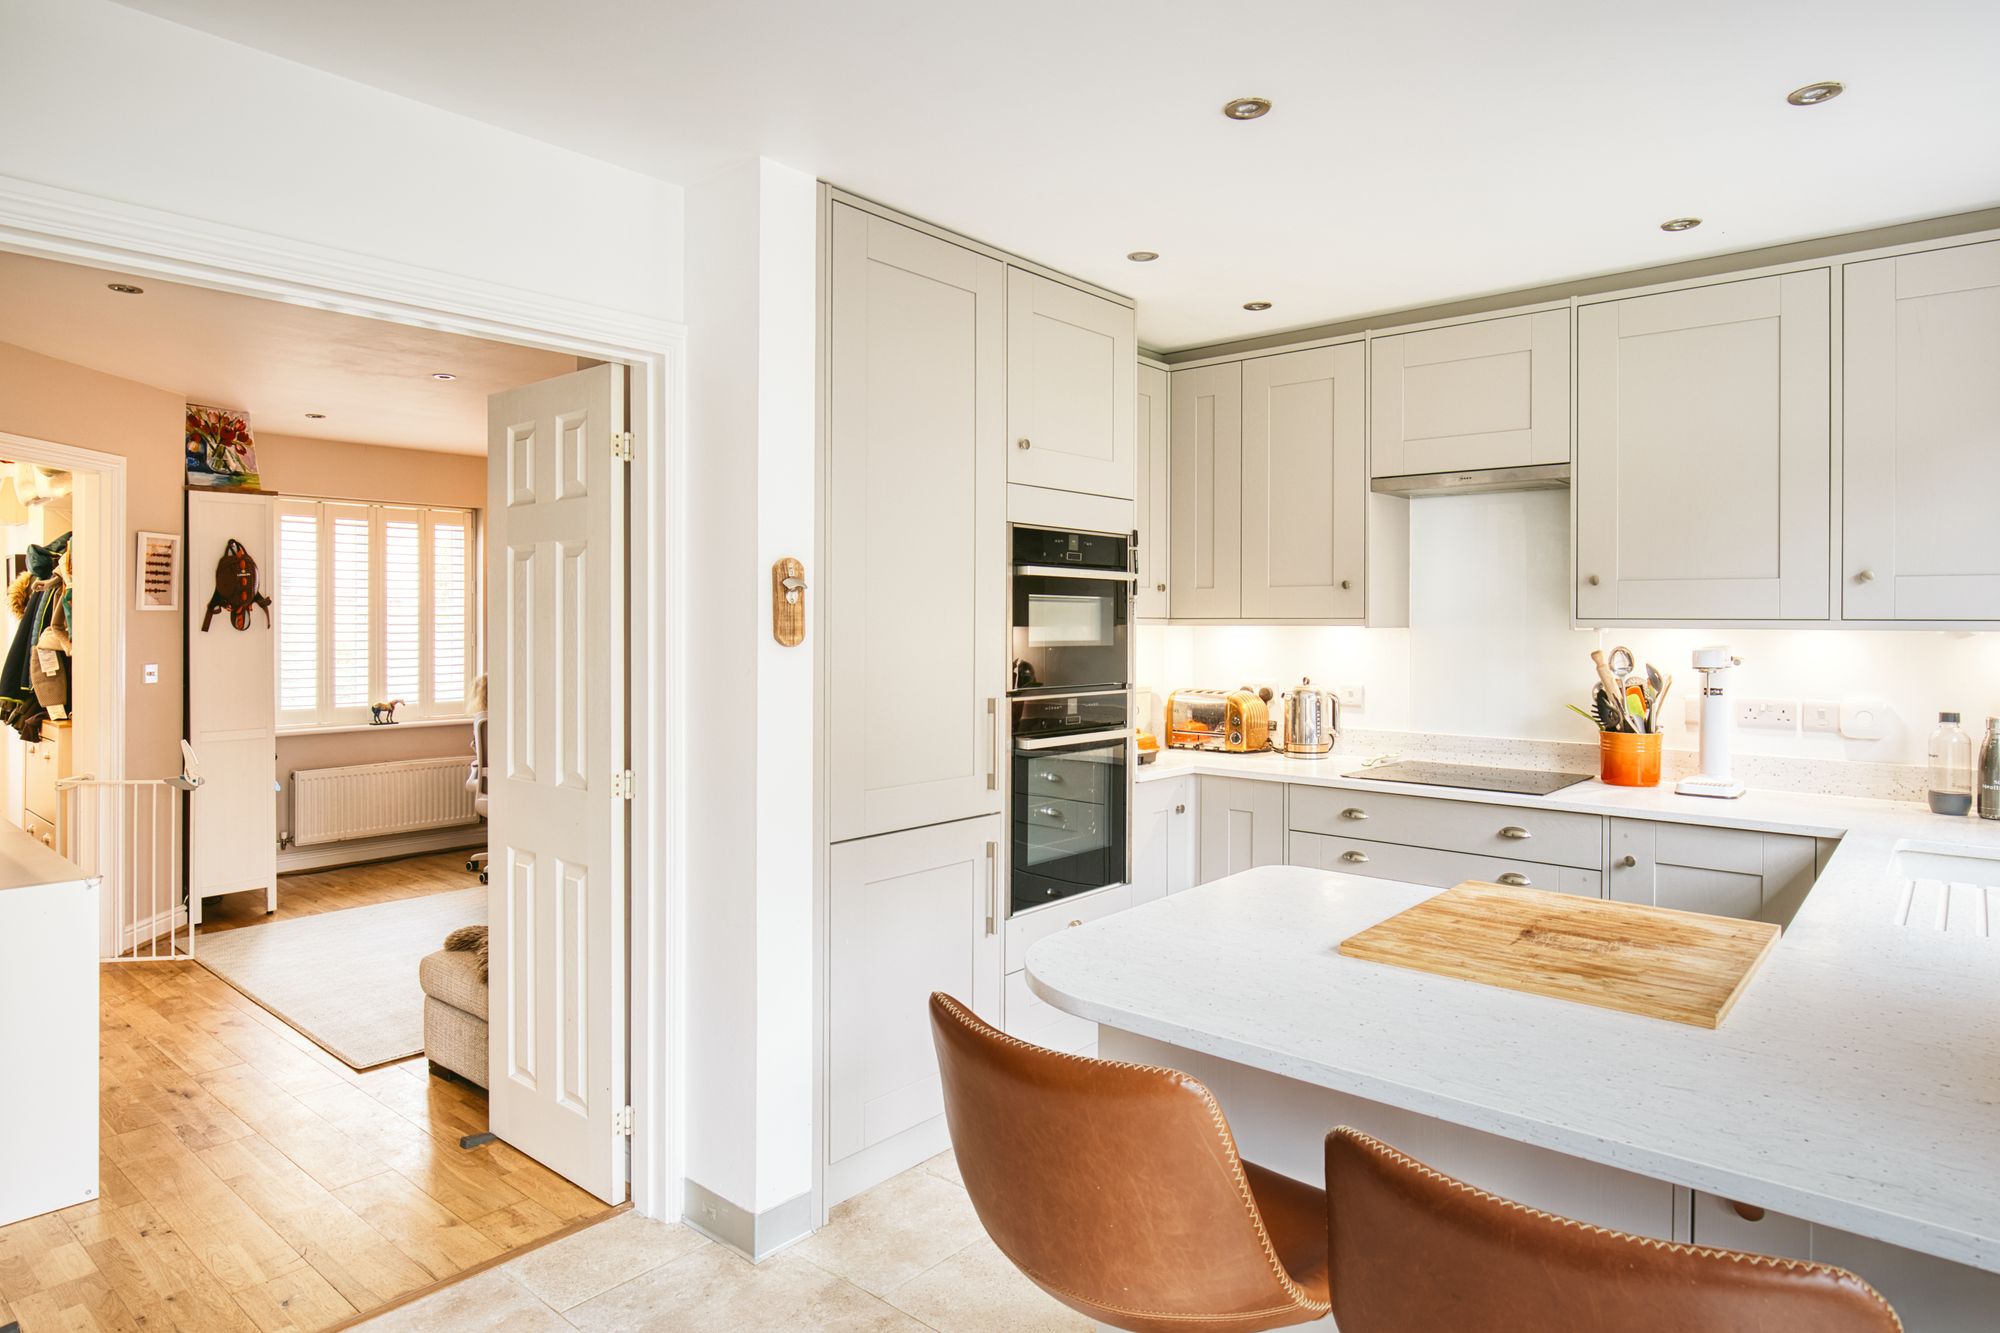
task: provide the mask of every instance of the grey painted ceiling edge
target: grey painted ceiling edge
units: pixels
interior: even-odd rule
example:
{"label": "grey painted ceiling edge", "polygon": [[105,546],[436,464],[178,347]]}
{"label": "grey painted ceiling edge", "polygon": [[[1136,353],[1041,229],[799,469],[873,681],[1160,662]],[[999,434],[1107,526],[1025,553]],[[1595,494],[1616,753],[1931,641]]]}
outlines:
{"label": "grey painted ceiling edge", "polygon": [[1723,274],[2000,229],[2000,206],[1633,270],[1622,270],[1417,308],[1385,312],[1334,322],[1164,352],[1142,347],[1141,354],[1169,365],[1291,347],[1297,344],[1387,328],[1467,316],[1566,299]]}

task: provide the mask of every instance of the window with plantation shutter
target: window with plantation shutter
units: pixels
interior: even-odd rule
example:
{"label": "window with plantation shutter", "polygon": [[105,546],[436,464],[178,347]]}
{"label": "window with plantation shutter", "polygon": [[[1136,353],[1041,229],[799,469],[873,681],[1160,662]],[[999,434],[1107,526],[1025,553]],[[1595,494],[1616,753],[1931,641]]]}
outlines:
{"label": "window with plantation shutter", "polygon": [[399,721],[462,716],[475,656],[473,595],[476,588],[474,515],[471,511],[294,499],[278,502],[275,575],[280,729],[295,730],[366,723],[372,703],[400,700]]}

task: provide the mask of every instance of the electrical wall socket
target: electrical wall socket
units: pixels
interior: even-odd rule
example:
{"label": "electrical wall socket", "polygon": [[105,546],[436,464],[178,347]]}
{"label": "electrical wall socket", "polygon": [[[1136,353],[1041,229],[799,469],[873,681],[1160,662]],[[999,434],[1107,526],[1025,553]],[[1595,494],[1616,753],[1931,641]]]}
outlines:
{"label": "electrical wall socket", "polygon": [[1735,702],[1735,720],[1738,725],[1747,728],[1790,730],[1797,728],[1800,712],[1799,705],[1793,701],[1745,698]]}
{"label": "electrical wall socket", "polygon": [[1840,733],[1840,703],[1833,701],[1809,701],[1800,704],[1800,719],[1802,731],[1810,733]]}
{"label": "electrical wall socket", "polygon": [[1359,712],[1365,711],[1365,686],[1341,686],[1333,688],[1332,692],[1341,709]]}

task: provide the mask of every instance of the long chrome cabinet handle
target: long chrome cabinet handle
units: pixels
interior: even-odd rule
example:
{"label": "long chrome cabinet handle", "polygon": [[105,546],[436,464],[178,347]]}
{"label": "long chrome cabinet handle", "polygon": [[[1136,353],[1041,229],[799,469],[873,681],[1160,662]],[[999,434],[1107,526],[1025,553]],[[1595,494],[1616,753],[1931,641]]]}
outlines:
{"label": "long chrome cabinet handle", "polygon": [[997,781],[1000,739],[998,705],[998,697],[988,697],[987,704],[990,742],[989,753],[989,767],[986,786],[989,791],[997,790]]}
{"label": "long chrome cabinet handle", "polygon": [[985,920],[985,934],[991,938],[997,931],[997,842],[989,841],[984,845],[988,871],[987,880],[987,908]]}

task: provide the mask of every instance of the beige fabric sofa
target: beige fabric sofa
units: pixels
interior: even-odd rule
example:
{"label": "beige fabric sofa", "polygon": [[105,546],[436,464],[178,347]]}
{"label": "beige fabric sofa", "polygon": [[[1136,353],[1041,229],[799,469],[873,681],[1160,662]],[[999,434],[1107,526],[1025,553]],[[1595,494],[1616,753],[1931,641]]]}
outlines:
{"label": "beige fabric sofa", "polygon": [[483,1089],[488,1086],[488,984],[481,976],[477,957],[469,952],[439,950],[420,961],[419,980],[425,996],[424,1025],[425,1053],[432,1065],[450,1072]]}

